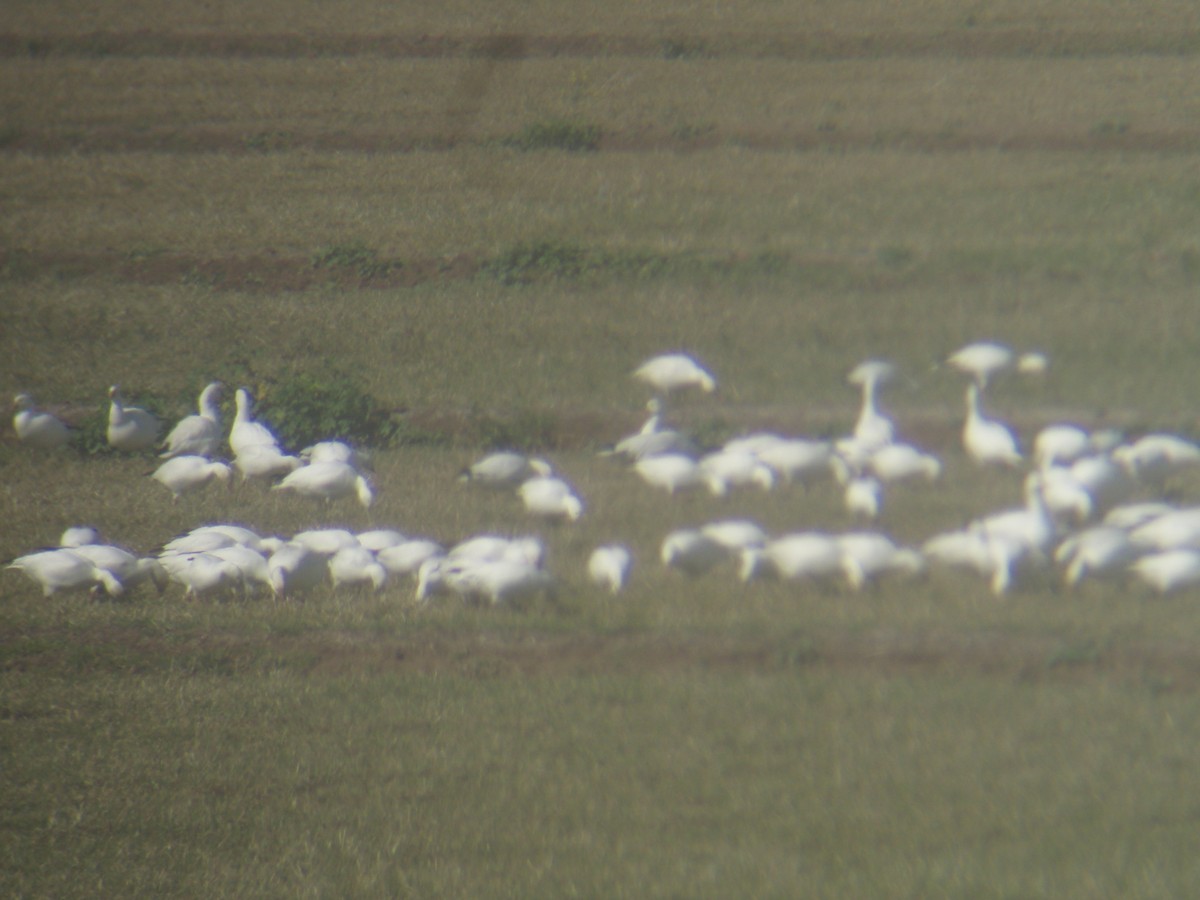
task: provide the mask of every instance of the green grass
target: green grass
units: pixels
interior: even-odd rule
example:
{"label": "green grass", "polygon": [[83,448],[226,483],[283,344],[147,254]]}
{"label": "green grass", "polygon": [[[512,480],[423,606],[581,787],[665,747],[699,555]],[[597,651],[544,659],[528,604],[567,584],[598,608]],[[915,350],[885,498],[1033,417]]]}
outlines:
{"label": "green grass", "polygon": [[[8,16],[17,47],[0,60],[5,119],[0,149],[0,384],[67,411],[96,443],[111,383],[176,419],[210,378],[253,388],[266,418],[370,421],[376,506],[310,504],[252,484],[171,500],[147,475],[155,460],[98,453],[36,454],[0,436],[0,560],[55,541],[65,525],[87,522],[142,553],[202,521],[239,521],[284,536],[313,525],[388,526],[449,541],[485,530],[543,534],[559,597],[513,609],[474,609],[446,600],[418,609],[409,583],[374,594],[326,589],[296,601],[190,602],[145,590],[116,602],[44,598],[15,572],[0,572],[0,887],[6,896],[431,896],[1180,897],[1196,882],[1193,766],[1199,614],[1191,594],[1162,598],[1117,582],[1068,593],[1047,577],[998,602],[975,577],[942,573],[856,595],[834,587],[739,583],[727,569],[694,582],[662,569],[656,553],[666,531],[720,517],[752,516],[771,531],[852,527],[834,487],[665,499],[595,452],[641,424],[646,397],[628,373],[662,349],[693,350],[718,375],[718,395],[681,399],[671,417],[707,441],[767,426],[805,435],[844,434],[858,407],[844,374],[869,355],[893,358],[904,376],[881,396],[905,435],[944,456],[943,484],[891,493],[880,525],[908,544],[1016,501],[1019,475],[974,472],[957,449],[962,382],[933,364],[970,339],[995,338],[1050,354],[1046,379],[997,383],[988,402],[1029,436],[1053,420],[1195,433],[1196,151],[1193,7],[1179,2],[1105,4],[1102,33],[1091,6],[856,2],[836,5],[617,3],[268,3],[215,12],[204,6],[16,4]],[[473,493],[454,479],[464,465],[496,445],[536,449],[581,490],[588,508],[577,526],[546,529],[524,518],[513,496]],[[619,599],[599,594],[582,576],[589,550],[617,537],[635,549],[634,583]],[[467,50],[423,59],[347,39],[427,35],[463,41]],[[220,36],[322,35],[309,50],[240,53]],[[132,30],[161,50],[142,56],[120,42]],[[1192,477],[1171,486],[1183,503],[1200,495]],[[213,53],[170,36],[213,35]],[[318,412],[302,402],[319,388],[331,395]]]}

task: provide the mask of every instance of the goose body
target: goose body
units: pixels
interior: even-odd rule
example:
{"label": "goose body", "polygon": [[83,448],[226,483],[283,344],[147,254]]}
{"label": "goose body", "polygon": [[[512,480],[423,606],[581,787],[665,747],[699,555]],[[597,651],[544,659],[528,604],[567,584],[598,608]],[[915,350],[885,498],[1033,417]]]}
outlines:
{"label": "goose body", "polygon": [[287,475],[304,465],[303,460],[297,456],[286,454],[275,444],[256,444],[249,446],[243,446],[233,460],[233,465],[244,479],[255,478],[269,478]]}
{"label": "goose body", "polygon": [[341,462],[316,462],[296,469],[287,475],[278,483],[272,486],[273,490],[287,491],[328,502],[353,495],[357,497],[362,506],[369,508],[374,500],[373,492],[367,480],[348,464]]}
{"label": "goose body", "polygon": [[627,582],[632,565],[632,556],[628,548],[618,544],[610,544],[596,548],[589,557],[587,565],[588,576],[591,581],[615,595],[623,590]]}
{"label": "goose body", "polygon": [[130,589],[148,580],[153,582],[160,592],[166,586],[167,574],[159,561],[153,558],[140,558],[122,548],[111,545],[89,544],[74,548],[73,552],[89,561],[98,568],[106,570],[122,584],[123,588]]}
{"label": "goose body", "polygon": [[162,426],[157,417],[141,408],[124,406],[120,398],[118,387],[114,385],[109,389],[110,405],[106,435],[109,445],[115,449],[128,452],[138,452],[150,449],[157,443]]}
{"label": "goose body", "polygon": [[91,589],[100,586],[111,596],[120,596],[124,589],[120,581],[110,572],[96,565],[90,560],[71,549],[59,548],[32,553],[16,558],[7,568],[21,572],[41,587],[45,597],[50,598],[60,591],[67,591]]}
{"label": "goose body", "polygon": [[878,478],[868,475],[851,477],[844,487],[843,499],[846,510],[854,518],[869,521],[875,521],[881,514],[885,498],[883,485]]}
{"label": "goose body", "polygon": [[947,358],[946,364],[964,374],[971,376],[980,388],[985,388],[991,379],[1013,367],[1016,357],[1011,348],[995,342],[984,341],[970,344],[960,349]]}
{"label": "goose body", "polygon": [[702,534],[716,541],[724,547],[728,553],[732,554],[747,548],[764,546],[768,540],[768,536],[762,527],[755,522],[744,519],[728,519],[712,522],[704,525],[699,529]]}
{"label": "goose body", "polygon": [[915,550],[900,547],[889,537],[879,532],[855,532],[837,536],[836,540],[841,553],[842,569],[849,585],[855,590],[860,590],[884,575],[894,573],[913,575],[923,571],[925,565],[923,557]]}
{"label": "goose body", "polygon": [[677,569],[690,576],[699,576],[729,557],[728,550],[720,542],[696,529],[680,529],[670,533],[665,537],[660,549],[660,557],[665,567]]}
{"label": "goose body", "polygon": [[216,455],[222,441],[218,399],[223,386],[218,382],[212,382],[205,387],[198,398],[198,413],[181,419],[167,436],[165,450],[159,455],[165,458],[190,455],[209,457]]}
{"label": "goose body", "polygon": [[376,552],[376,557],[391,575],[406,576],[415,575],[423,564],[428,560],[445,556],[445,549],[438,543],[429,539],[413,538],[399,544],[383,548]]}
{"label": "goose body", "polygon": [[680,491],[700,486],[705,484],[704,472],[698,463],[690,457],[680,454],[665,454],[642,459],[633,465],[635,473],[650,486],[661,489],[672,495]]}
{"label": "goose body", "polygon": [[1048,426],[1039,431],[1034,440],[1033,449],[1034,462],[1038,467],[1061,466],[1070,464],[1092,452],[1093,446],[1091,435],[1084,429],[1074,425],[1060,424]]}
{"label": "goose body", "polygon": [[1129,570],[1132,574],[1161,594],[1171,593],[1200,583],[1200,551],[1191,548],[1170,550],[1140,557],[1130,565]]}
{"label": "goose body", "polygon": [[269,448],[279,451],[278,440],[275,435],[266,425],[253,419],[253,399],[247,388],[238,388],[235,394],[236,413],[228,438],[229,445],[235,456],[242,456],[257,448]]}
{"label": "goose body", "polygon": [[169,489],[176,500],[184,494],[199,489],[214,480],[228,482],[231,470],[229,466],[220,462],[213,462],[204,456],[192,455],[171,457],[158,467],[151,477]]}
{"label": "goose body", "polygon": [[755,450],[756,456],[774,470],[788,483],[807,483],[831,477],[834,447],[829,441],[798,438],[781,438],[763,445]]}
{"label": "goose body", "polygon": [[269,583],[276,598],[284,598],[308,591],[323,583],[328,576],[327,556],[314,551],[302,544],[288,541],[272,553],[268,559]]}
{"label": "goose body", "polygon": [[885,484],[889,484],[918,479],[932,482],[940,477],[942,465],[938,458],[909,444],[891,443],[872,452],[865,462],[865,470]]}
{"label": "goose body", "polygon": [[328,560],[328,568],[334,588],[344,585],[370,584],[375,591],[382,590],[389,572],[375,557],[371,551],[360,545],[346,546],[338,551]]}
{"label": "goose body", "polygon": [[772,577],[785,580],[834,578],[843,572],[842,552],[837,540],[834,536],[820,532],[802,532],[785,535],[771,541],[762,549],[751,548],[742,553],[740,575],[742,581],[750,581],[762,577]]}
{"label": "goose body", "polygon": [[967,386],[967,412],[962,437],[964,449],[969,457],[978,464],[1018,467],[1023,461],[1014,433],[1004,423],[986,417],[981,410],[980,389],[974,382]]}
{"label": "goose body", "polygon": [[852,433],[855,440],[867,447],[882,447],[892,442],[894,438],[894,423],[878,409],[876,396],[878,387],[894,377],[895,369],[890,363],[877,360],[871,360],[857,366],[849,375],[848,382],[861,386],[862,394],[861,409]]}
{"label": "goose body", "polygon": [[23,444],[40,449],[56,449],[65,445],[70,439],[70,431],[67,425],[50,413],[36,408],[30,394],[21,393],[14,398],[14,405],[17,410],[13,418],[14,428],[18,438]]}
{"label": "goose body", "polygon": [[634,370],[633,377],[651,387],[657,394],[666,395],[688,388],[695,387],[707,393],[713,392],[716,388],[716,382],[713,376],[693,358],[683,353],[668,353],[651,358]]}
{"label": "goose body", "polygon": [[520,486],[518,493],[526,509],[530,514],[544,519],[560,521],[562,520],[577,521],[583,513],[583,503],[568,483],[559,478],[551,476],[543,476],[529,479]]}
{"label": "goose body", "polygon": [[245,593],[245,585],[241,569],[234,563],[209,553],[180,554],[172,558],[159,558],[168,571],[171,579],[185,588],[185,597],[198,598],[215,594]]}
{"label": "goose body", "polygon": [[1069,588],[1075,588],[1087,577],[1109,577],[1123,572],[1127,566],[1144,552],[1133,542],[1125,529],[1108,525],[1100,525],[1081,531],[1061,543],[1055,552],[1055,561],[1064,569],[1064,581]]}
{"label": "goose body", "polygon": [[501,451],[487,455],[462,471],[459,479],[470,484],[500,490],[515,489],[530,478],[551,476],[552,470],[550,464],[543,459],[528,457],[520,453],[509,451]]}

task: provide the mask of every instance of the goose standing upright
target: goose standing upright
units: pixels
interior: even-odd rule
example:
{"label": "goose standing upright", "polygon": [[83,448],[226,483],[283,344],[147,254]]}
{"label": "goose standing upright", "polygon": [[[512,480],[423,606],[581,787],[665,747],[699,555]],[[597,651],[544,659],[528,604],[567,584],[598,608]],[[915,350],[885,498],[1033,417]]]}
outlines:
{"label": "goose standing upright", "polygon": [[279,449],[278,439],[268,427],[252,418],[254,401],[249,391],[245,388],[238,388],[235,394],[236,411],[228,439],[230,447],[236,457],[250,454],[257,448],[263,447]]}
{"label": "goose standing upright", "polygon": [[962,437],[965,451],[972,460],[981,465],[1000,465],[1014,467],[1020,466],[1023,460],[1014,433],[1002,422],[985,417],[981,409],[980,388],[975,382],[968,384],[966,393],[967,411]]}
{"label": "goose standing upright", "polygon": [[167,458],[189,455],[209,457],[215,455],[221,443],[220,412],[217,401],[223,386],[219,382],[212,382],[205,387],[198,398],[198,413],[181,419],[167,436],[165,449],[159,456]]}
{"label": "goose standing upright", "polygon": [[141,408],[124,406],[120,398],[118,386],[114,385],[109,389],[110,405],[106,435],[109,445],[115,449],[130,452],[137,452],[151,449],[157,441],[161,430],[161,424],[157,417]]}
{"label": "goose standing upright", "polygon": [[880,360],[869,360],[853,368],[847,379],[850,384],[860,386],[862,393],[862,405],[853,432],[853,437],[857,443],[872,449],[889,444],[894,440],[894,426],[891,420],[880,412],[877,405],[876,396],[878,388],[893,378],[895,373],[895,367],[890,363]]}

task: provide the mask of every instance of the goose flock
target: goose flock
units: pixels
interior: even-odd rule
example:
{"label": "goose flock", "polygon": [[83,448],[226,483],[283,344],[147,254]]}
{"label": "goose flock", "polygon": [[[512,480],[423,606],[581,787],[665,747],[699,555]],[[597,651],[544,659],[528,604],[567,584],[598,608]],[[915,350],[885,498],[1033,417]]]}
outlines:
{"label": "goose flock", "polygon": [[[1171,483],[1181,472],[1200,464],[1200,445],[1177,434],[1151,433],[1133,441],[1109,430],[1091,431],[1073,423],[1054,423],[1022,442],[1015,430],[985,410],[987,388],[1008,372],[1040,376],[1049,364],[1042,353],[1020,354],[994,341],[964,346],[943,363],[965,379],[961,453],[974,467],[1021,471],[1022,492],[1012,505],[905,547],[877,524],[894,485],[932,486],[943,479],[943,460],[921,447],[898,440],[899,429],[880,405],[880,394],[898,373],[891,362],[871,359],[851,369],[847,381],[862,392],[860,409],[850,434],[834,439],[764,432],[739,435],[718,447],[701,449],[694,437],[668,424],[669,404],[685,392],[713,394],[718,381],[701,363],[683,352],[658,355],[633,370],[632,377],[652,390],[645,425],[601,452],[665,498],[696,491],[724,498],[737,491],[773,491],[825,481],[837,485],[853,525],[849,531],[803,529],[771,535],[751,519],[728,518],[669,531],[650,552],[663,567],[694,579],[724,567],[745,584],[768,578],[864,590],[889,578],[911,578],[947,568],[973,573],[998,597],[1031,583],[1059,583],[1074,591],[1088,579],[1129,579],[1163,594],[1200,584],[1200,509],[1169,502]],[[539,535],[476,534],[451,545],[395,529],[317,528],[282,537],[231,524],[206,524],[170,539],[148,557],[102,541],[94,529],[70,527],[55,546],[25,554],[7,566],[34,581],[47,597],[74,589],[119,596],[147,583],[161,591],[178,584],[186,597],[293,597],[320,588],[357,586],[376,592],[405,581],[419,604],[447,595],[493,606],[540,595],[554,601],[562,581],[548,564],[545,544]],[[218,403],[223,387],[216,381],[202,389],[196,411],[167,431],[153,413],[123,404],[118,386],[111,387],[108,441],[125,453],[158,450],[163,460],[152,475],[174,498],[233,477],[270,479],[274,489],[332,503],[345,499],[371,508],[375,492],[353,448],[338,440],[323,441],[290,455],[267,424],[254,418],[254,398],[244,387],[235,392],[236,415],[226,434]],[[588,501],[543,458],[503,450],[478,459],[458,476],[467,487],[511,493],[524,508],[527,522],[565,528],[587,515]],[[606,542],[590,552],[584,575],[597,589],[617,594],[627,589],[637,553],[621,542]],[[68,443],[70,428],[20,393],[13,422],[19,441],[51,451]],[[230,462],[216,457],[227,444]]]}

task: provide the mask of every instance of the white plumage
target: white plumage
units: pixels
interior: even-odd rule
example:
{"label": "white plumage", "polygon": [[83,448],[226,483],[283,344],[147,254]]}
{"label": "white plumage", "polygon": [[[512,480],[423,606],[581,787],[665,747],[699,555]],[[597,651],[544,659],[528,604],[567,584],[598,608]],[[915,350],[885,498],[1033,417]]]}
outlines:
{"label": "white plumage", "polygon": [[369,508],[373,501],[374,495],[369,482],[352,467],[344,462],[315,462],[292,471],[278,483],[272,486],[273,490],[287,491],[329,502],[333,500],[355,495],[362,506]]}
{"label": "white plumage", "polygon": [[150,449],[156,444],[162,426],[157,417],[141,408],[124,406],[120,398],[118,386],[114,385],[109,389],[110,405],[106,435],[109,445],[115,449],[128,452],[137,452]]}
{"label": "white plumage", "polygon": [[181,419],[167,436],[165,449],[160,455],[165,458],[188,455],[211,457],[217,453],[222,441],[220,409],[217,402],[222,388],[221,382],[212,382],[205,387],[198,398],[198,413]]}
{"label": "white plumage", "polygon": [[666,395],[688,388],[695,387],[707,393],[713,392],[716,388],[715,378],[703,366],[690,356],[682,353],[668,353],[651,358],[634,370],[633,377],[653,388],[656,393]]}
{"label": "white plumage", "polygon": [[959,371],[972,377],[980,388],[985,388],[991,379],[997,375],[1013,367],[1016,357],[1010,347],[994,342],[984,341],[970,344],[960,349],[946,359],[946,364]]}
{"label": "white plumage", "polygon": [[98,566],[72,549],[60,548],[27,554],[14,560],[7,568],[23,573],[42,588],[44,597],[51,597],[59,591],[90,589],[101,585],[110,596],[118,596],[123,593],[123,585],[112,573]]}
{"label": "white plumage", "polygon": [[971,382],[966,391],[967,411],[962,437],[964,449],[971,459],[981,465],[999,465],[1017,467],[1023,462],[1015,434],[1002,422],[988,418],[982,413],[979,386]]}
{"label": "white plumage", "polygon": [[589,557],[587,565],[588,576],[591,581],[615,595],[623,590],[627,582],[632,565],[632,555],[626,546],[616,544],[608,544],[596,548]]}
{"label": "white plumage", "polygon": [[247,388],[238,388],[235,394],[236,411],[228,439],[229,445],[235,456],[242,456],[261,448],[273,449],[278,452],[279,446],[277,437],[266,425],[253,419],[253,398]]}
{"label": "white plumage", "polygon": [[546,460],[511,451],[499,451],[486,456],[464,469],[460,476],[460,480],[479,486],[502,490],[514,489],[533,477],[549,477],[552,473],[552,468]]}
{"label": "white plumage", "polygon": [[577,521],[582,514],[584,506],[581,499],[567,482],[554,476],[542,476],[527,480],[518,488],[518,492],[527,512],[540,518],[557,521],[565,520]]}
{"label": "white plumage", "polygon": [[705,484],[704,471],[697,462],[690,457],[680,454],[663,454],[638,460],[633,467],[636,474],[650,486],[664,490],[671,494]]}
{"label": "white plumage", "polygon": [[214,480],[228,482],[231,471],[226,463],[214,462],[203,456],[195,455],[184,455],[170,458],[158,467],[151,477],[169,489],[175,500],[184,494],[202,487]]}
{"label": "white plumage", "polygon": [[15,396],[14,405],[17,410],[14,416],[13,423],[18,439],[26,445],[41,449],[56,449],[65,445],[70,439],[70,431],[67,425],[50,413],[36,408],[31,396],[25,392]]}

